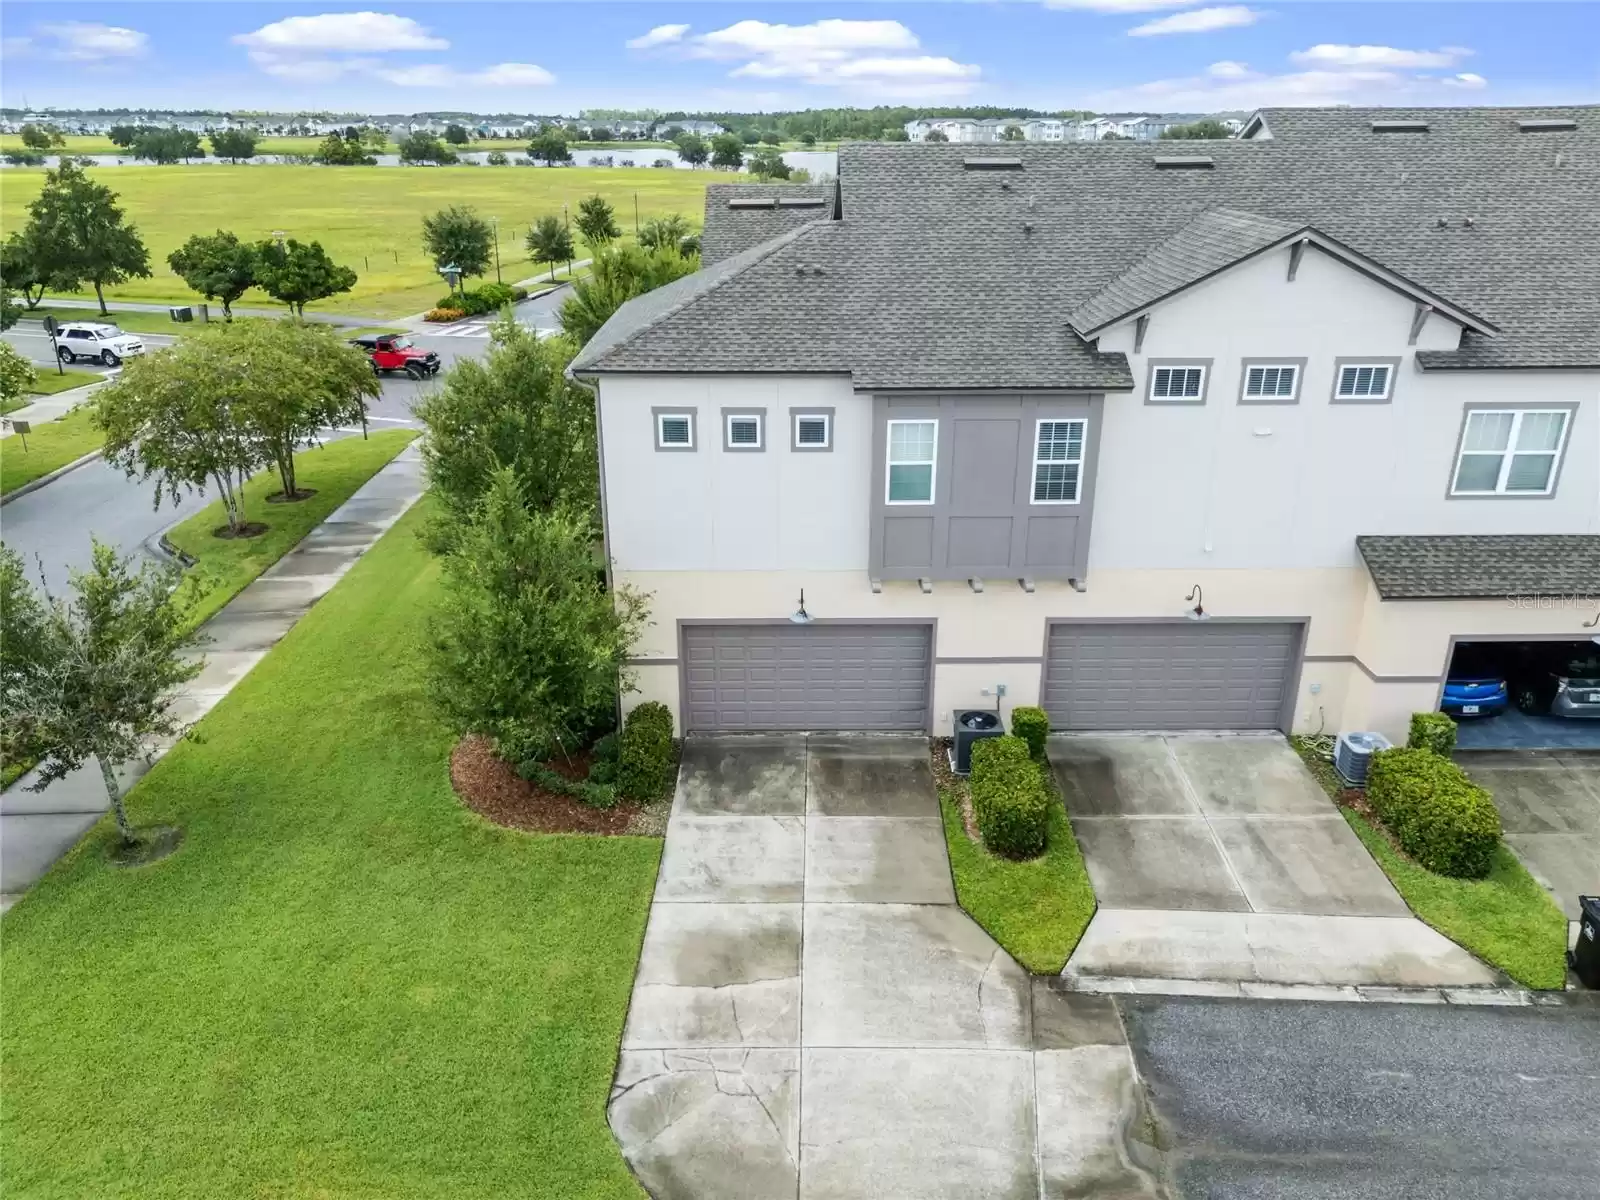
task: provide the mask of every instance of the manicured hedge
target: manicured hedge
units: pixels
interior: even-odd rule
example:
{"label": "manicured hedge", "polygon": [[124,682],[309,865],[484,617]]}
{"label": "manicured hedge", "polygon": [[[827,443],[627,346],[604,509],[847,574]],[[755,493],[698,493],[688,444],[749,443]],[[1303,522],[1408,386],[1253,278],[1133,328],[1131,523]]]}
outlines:
{"label": "manicured hedge", "polygon": [[498,312],[504,305],[526,299],[528,294],[526,289],[502,283],[484,283],[474,288],[448,294],[438,302],[437,309],[460,310],[464,315],[475,316]]}
{"label": "manicured hedge", "polygon": [[1050,798],[1043,785],[1039,767],[1030,754],[1027,741],[1010,735],[980,740],[973,748],[970,788],[974,814],[984,845],[992,853],[1018,859],[1035,857],[1044,852],[1047,845]]}
{"label": "manicured hedge", "polygon": [[1427,749],[1408,748],[1380,751],[1373,756],[1367,786],[1368,803],[1407,853],[1430,872],[1453,877],[1478,879],[1488,875],[1501,834],[1501,820],[1488,792],[1473,783],[1456,764]]}
{"label": "manicured hedge", "polygon": [[1455,721],[1446,714],[1438,712],[1417,712],[1411,716],[1407,746],[1414,749],[1425,749],[1448,758],[1455,748],[1457,737],[1457,727]]}
{"label": "manicured hedge", "polygon": [[1012,734],[1023,739],[1028,745],[1031,755],[1037,760],[1042,760],[1045,753],[1045,744],[1049,729],[1049,719],[1043,709],[1035,706],[1019,706],[1013,710],[1011,718]]}
{"label": "manicured hedge", "polygon": [[654,799],[670,792],[675,783],[676,761],[672,717],[666,706],[658,702],[645,702],[634,708],[627,716],[620,739],[616,789],[627,798],[641,801]]}

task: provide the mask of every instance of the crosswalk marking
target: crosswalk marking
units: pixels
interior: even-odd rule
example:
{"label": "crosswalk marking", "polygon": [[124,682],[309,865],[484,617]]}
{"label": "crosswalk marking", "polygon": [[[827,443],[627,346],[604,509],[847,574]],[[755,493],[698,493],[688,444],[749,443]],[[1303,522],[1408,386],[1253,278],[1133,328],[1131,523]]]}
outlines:
{"label": "crosswalk marking", "polygon": [[458,323],[429,332],[439,336],[473,338],[487,338],[489,334],[489,322],[473,321]]}

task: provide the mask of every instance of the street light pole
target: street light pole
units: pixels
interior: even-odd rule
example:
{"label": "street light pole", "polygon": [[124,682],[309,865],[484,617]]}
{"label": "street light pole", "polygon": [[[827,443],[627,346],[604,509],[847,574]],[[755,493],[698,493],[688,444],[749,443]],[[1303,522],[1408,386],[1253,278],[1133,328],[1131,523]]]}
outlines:
{"label": "street light pole", "polygon": [[491,217],[493,232],[496,270],[497,278],[497,283],[502,283],[500,255],[498,239],[498,216]]}

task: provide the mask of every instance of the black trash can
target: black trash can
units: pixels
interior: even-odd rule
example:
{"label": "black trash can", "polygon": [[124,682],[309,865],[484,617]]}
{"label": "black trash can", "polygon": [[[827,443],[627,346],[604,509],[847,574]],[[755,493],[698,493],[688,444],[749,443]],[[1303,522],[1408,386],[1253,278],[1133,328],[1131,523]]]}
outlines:
{"label": "black trash can", "polygon": [[986,738],[1003,736],[1005,732],[1000,716],[991,710],[959,710],[954,715],[953,756],[952,768],[957,775],[970,775],[972,750],[977,742]]}
{"label": "black trash can", "polygon": [[1570,953],[1570,960],[1573,971],[1586,988],[1600,990],[1600,896],[1579,896],[1580,918],[1575,948]]}

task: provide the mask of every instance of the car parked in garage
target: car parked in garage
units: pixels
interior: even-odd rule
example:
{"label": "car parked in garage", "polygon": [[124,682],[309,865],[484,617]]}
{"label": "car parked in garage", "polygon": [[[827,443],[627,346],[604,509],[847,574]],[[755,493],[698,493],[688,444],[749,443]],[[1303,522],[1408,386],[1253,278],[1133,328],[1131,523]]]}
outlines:
{"label": "car parked in garage", "polygon": [[1522,643],[1518,662],[1513,669],[1512,693],[1518,708],[1527,713],[1543,713],[1566,718],[1600,718],[1600,648],[1594,644],[1570,642],[1540,643]]}
{"label": "car parked in garage", "polygon": [[1463,644],[1457,647],[1447,674],[1439,710],[1455,718],[1489,717],[1502,713],[1510,705],[1510,693],[1506,675],[1497,656],[1475,644]]}

